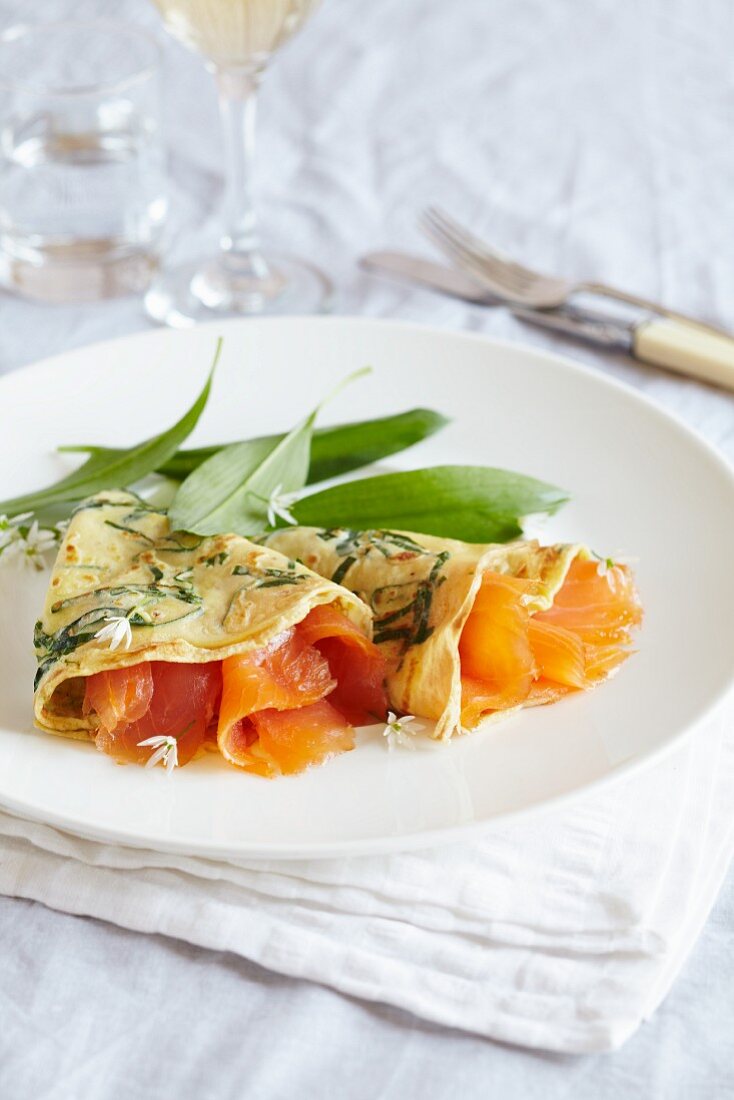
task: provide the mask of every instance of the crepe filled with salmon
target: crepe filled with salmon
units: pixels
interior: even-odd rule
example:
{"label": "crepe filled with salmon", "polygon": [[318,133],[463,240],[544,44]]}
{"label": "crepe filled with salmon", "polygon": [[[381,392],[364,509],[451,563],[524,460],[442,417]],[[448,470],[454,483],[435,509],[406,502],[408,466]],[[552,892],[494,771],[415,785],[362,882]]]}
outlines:
{"label": "crepe filled with salmon", "polygon": [[443,739],[476,726],[482,718],[523,707],[555,702],[569,693],[591,689],[614,673],[631,652],[632,630],[641,622],[642,610],[632,574],[626,565],[601,560],[582,544],[541,545],[535,541],[519,541],[503,545],[475,545],[413,533],[291,527],[267,535],[264,543],[304,562],[310,568],[358,595],[374,614],[374,641],[386,659],[389,702],[395,710],[435,720],[434,738]]}
{"label": "crepe filled with salmon", "polygon": [[359,598],[278,551],[230,534],[207,538],[172,532],[166,515],[128,492],[103,492],[76,509],[60,548],[34,641],[39,664],[35,688],[35,723],[47,732],[90,741],[119,761],[183,765],[209,747],[244,770],[268,777],[297,772],[354,747],[354,726],[385,720],[385,657],[372,641],[372,614]]}

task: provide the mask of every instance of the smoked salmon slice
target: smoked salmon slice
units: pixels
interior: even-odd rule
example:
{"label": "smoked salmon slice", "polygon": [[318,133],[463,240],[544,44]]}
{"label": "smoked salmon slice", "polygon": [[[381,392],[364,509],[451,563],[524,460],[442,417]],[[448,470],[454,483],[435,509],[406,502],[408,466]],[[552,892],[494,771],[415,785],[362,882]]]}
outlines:
{"label": "smoked salmon slice", "polygon": [[96,738],[97,747],[121,761],[145,763],[150,759],[152,749],[139,743],[155,735],[175,738],[179,766],[187,763],[199,750],[217,711],[222,680],[220,663],[193,664],[166,662],[144,662],[127,668],[99,673],[87,677],[83,713],[95,712],[101,721]]}
{"label": "smoked salmon slice", "polygon": [[526,699],[536,674],[536,663],[529,636],[530,617],[522,599],[522,587],[502,574],[486,573],[461,637],[459,647],[462,671],[462,680],[466,680],[466,714],[462,714],[462,723],[476,724],[475,710],[502,709],[518,705]]}
{"label": "smoked salmon slice", "polygon": [[292,712],[264,710],[252,716],[252,721],[259,737],[260,747],[269,757],[277,762],[280,772],[284,774],[296,773],[315,763],[321,763],[332,756],[353,749],[355,743],[353,727],[327,698]]}
{"label": "smoked salmon slice", "polygon": [[[385,663],[378,649],[341,612],[330,606],[315,607],[302,622],[276,639],[266,649],[229,658],[223,662],[223,691],[218,730],[218,743],[225,757],[247,770],[266,775],[289,774],[354,747],[353,725],[378,720],[386,715],[387,703],[384,685]],[[294,753],[294,742],[305,746]],[[316,706],[328,697],[328,707]],[[289,722],[292,736],[283,734]]]}
{"label": "smoked salmon slice", "polygon": [[642,608],[630,570],[625,565],[612,565],[600,571],[600,563],[594,560],[583,560],[576,558],[572,564],[565,582],[556,597],[552,608],[535,616],[536,621],[556,624],[576,633],[585,643],[594,645],[629,644],[629,631],[642,622]]}
{"label": "smoked salmon slice", "polygon": [[611,564],[605,569],[598,561],[575,558],[550,610],[530,615],[522,601],[532,582],[487,572],[460,639],[462,679],[462,725],[471,729],[485,713],[521,705],[539,705],[553,702],[572,691],[589,689],[612,673],[630,654],[631,630],[642,621],[642,609],[631,572],[624,566]]}
{"label": "smoked salmon slice", "polygon": [[382,720],[387,713],[388,705],[385,683],[385,661],[378,648],[356,628],[352,622],[331,605],[322,605],[313,609],[298,628],[302,638],[314,646],[327,659],[331,673],[335,677],[336,686],[329,696],[329,702],[335,707],[354,725],[363,725]]}
{"label": "smoked salmon slice", "polygon": [[536,616],[530,619],[528,627],[528,638],[536,662],[537,678],[544,678],[572,688],[584,688],[590,686],[587,676],[587,656],[585,646],[579,635],[573,631],[552,623],[541,621]]}
{"label": "smoked salmon slice", "polygon": [[264,649],[227,658],[222,662],[223,678],[223,692],[219,715],[219,727],[228,726],[240,718],[262,709],[290,710],[316,702],[333,689],[335,685],[327,660],[312,646],[307,643],[294,627],[277,637]]}
{"label": "smoked salmon slice", "polygon": [[204,664],[144,662],[122,669],[94,674],[86,679],[83,714],[94,713],[100,722],[95,741],[100,749],[120,760],[145,763],[151,758],[152,746],[139,744],[155,736],[175,739],[179,766],[194,757],[216,725],[217,743],[227,759],[248,771],[267,776],[295,773],[354,747],[354,725],[384,719],[386,713],[385,662],[379,650],[342,613],[329,605],[314,608],[302,622],[282,632],[260,649]]}
{"label": "smoked salmon slice", "polygon": [[142,717],[149,708],[153,693],[153,681],[150,661],[133,666],[101,672],[87,678],[85,686],[85,696],[83,704],[83,714],[87,715],[93,711],[98,715],[102,727],[108,731],[113,731],[121,722],[132,722]]}

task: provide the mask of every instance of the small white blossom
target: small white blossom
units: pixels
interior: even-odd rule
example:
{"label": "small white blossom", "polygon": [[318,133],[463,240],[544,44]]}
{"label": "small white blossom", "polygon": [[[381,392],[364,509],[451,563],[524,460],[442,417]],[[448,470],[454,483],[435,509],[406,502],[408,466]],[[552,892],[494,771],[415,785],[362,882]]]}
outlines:
{"label": "small white blossom", "polygon": [[29,518],[31,514],[24,514],[7,521],[3,516],[4,525],[0,530],[1,537],[0,550],[4,555],[6,561],[15,561],[22,565],[41,570],[46,566],[45,555],[56,546],[57,536],[53,530],[39,527],[38,521],[34,520],[24,536],[19,525]]}
{"label": "small white blossom", "polygon": [[13,541],[18,537],[18,533],[5,515],[0,515],[0,553]]}
{"label": "small white blossom", "polygon": [[282,484],[279,484],[272,492],[268,500],[267,515],[269,525],[273,528],[276,524],[276,517],[279,517],[287,523],[291,525],[297,525],[297,521],[289,510],[298,498],[298,493],[282,493]]}
{"label": "small white blossom", "polygon": [[24,523],[32,519],[33,512],[27,512],[11,517],[4,515],[0,515],[0,549],[19,536],[18,528]]}
{"label": "small white blossom", "polygon": [[162,761],[168,774],[172,773],[173,769],[178,766],[178,752],[176,739],[170,736],[162,735],[156,735],[138,743],[136,747],[149,747],[154,750],[145,765],[146,768],[152,768]]}
{"label": "small white blossom", "polygon": [[128,650],[132,643],[132,630],[127,616],[106,614],[105,619],[106,625],[99,629],[94,636],[99,641],[108,641],[110,650],[116,650],[121,646]]}
{"label": "small white blossom", "polygon": [[407,715],[400,718],[393,712],[389,711],[387,717],[387,722],[382,734],[386,738],[388,749],[392,750],[399,746],[404,748],[413,749],[415,745],[411,738],[423,729],[421,722],[413,729],[407,728],[416,723],[417,719],[411,715]]}

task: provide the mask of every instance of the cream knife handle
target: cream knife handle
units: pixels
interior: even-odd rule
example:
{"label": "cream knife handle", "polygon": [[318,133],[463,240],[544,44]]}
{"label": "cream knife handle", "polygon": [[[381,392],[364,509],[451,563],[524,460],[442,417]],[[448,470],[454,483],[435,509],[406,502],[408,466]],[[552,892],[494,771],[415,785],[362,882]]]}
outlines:
{"label": "cream knife handle", "polygon": [[666,318],[640,322],[636,327],[633,338],[633,353],[639,360],[659,366],[734,390],[734,339],[708,332],[694,325]]}

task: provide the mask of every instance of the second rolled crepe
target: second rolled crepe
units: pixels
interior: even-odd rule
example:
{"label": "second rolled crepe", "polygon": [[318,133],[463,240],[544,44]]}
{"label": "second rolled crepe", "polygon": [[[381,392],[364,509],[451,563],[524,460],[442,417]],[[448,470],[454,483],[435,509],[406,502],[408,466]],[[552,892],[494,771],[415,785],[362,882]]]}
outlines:
{"label": "second rolled crepe", "polygon": [[477,724],[483,716],[554,701],[568,692],[590,688],[613,672],[629,653],[630,631],[642,618],[633,580],[626,567],[600,561],[582,544],[541,545],[536,541],[519,541],[503,545],[478,545],[412,533],[295,527],[278,530],[264,539],[265,543],[356,594],[368,605],[374,616],[374,640],[386,657],[388,694],[394,709],[434,720],[433,737],[444,740]]}

